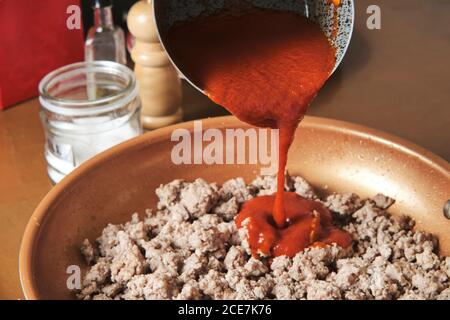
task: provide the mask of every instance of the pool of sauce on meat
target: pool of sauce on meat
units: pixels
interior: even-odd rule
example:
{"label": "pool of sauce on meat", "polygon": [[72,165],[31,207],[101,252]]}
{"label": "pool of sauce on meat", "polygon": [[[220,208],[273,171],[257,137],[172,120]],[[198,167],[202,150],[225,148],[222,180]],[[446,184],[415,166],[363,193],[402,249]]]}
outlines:
{"label": "pool of sauce on meat", "polygon": [[352,240],[348,233],[334,226],[330,211],[319,202],[305,199],[295,193],[285,192],[284,185],[288,152],[293,140],[296,129],[303,118],[309,105],[331,74],[335,64],[335,50],[318,25],[304,17],[288,12],[252,9],[240,14],[224,13],[198,18],[191,22],[172,27],[169,34],[170,48],[176,58],[175,63],[183,66],[186,75],[202,88],[213,101],[226,108],[241,120],[256,126],[279,129],[279,150],[278,187],[275,195],[256,198],[246,203],[235,220],[238,227],[246,226],[248,233],[248,241],[254,256],[262,255],[274,257],[284,255],[292,257],[306,248],[334,244],[344,247],[351,246]]}

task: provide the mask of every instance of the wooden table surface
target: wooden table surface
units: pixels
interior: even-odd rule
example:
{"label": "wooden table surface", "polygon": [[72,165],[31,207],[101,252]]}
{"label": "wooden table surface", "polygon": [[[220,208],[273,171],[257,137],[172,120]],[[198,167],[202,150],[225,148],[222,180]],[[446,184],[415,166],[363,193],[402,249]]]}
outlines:
{"label": "wooden table surface", "polygon": [[[432,0],[357,0],[356,28],[350,49],[341,67],[333,76],[311,107],[310,114],[355,122],[395,134],[425,147],[449,161],[450,157],[450,65],[448,58],[450,54],[450,1]],[[0,299],[17,299],[22,297],[18,275],[18,254],[21,238],[26,224],[35,207],[50,189],[51,185],[47,177],[43,153],[45,141],[38,114],[39,102],[35,98],[0,113]],[[184,105],[188,119],[225,114],[223,110],[213,105],[197,93],[186,86]],[[382,11],[382,30],[372,32],[366,28],[366,9],[369,4],[378,4]]]}

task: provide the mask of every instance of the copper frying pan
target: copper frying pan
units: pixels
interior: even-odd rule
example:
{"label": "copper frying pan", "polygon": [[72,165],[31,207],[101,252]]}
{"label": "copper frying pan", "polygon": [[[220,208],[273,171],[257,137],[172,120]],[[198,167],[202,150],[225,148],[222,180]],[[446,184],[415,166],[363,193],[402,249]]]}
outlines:
{"label": "copper frying pan", "polygon": [[[108,223],[122,223],[129,220],[133,212],[144,213],[145,208],[155,208],[156,202],[155,189],[161,184],[180,178],[191,180],[201,177],[209,181],[223,182],[240,175],[250,182],[260,171],[259,165],[174,165],[171,160],[171,151],[174,145],[170,140],[171,132],[180,127],[193,132],[193,122],[154,131],[109,150],[87,162],[54,187],[34,212],[24,234],[20,254],[20,275],[23,289],[27,299],[74,299],[73,295],[66,287],[67,276],[66,270],[69,265],[85,265],[78,250],[84,238],[95,239]],[[394,215],[410,214],[417,222],[417,228],[434,233],[439,236],[442,255],[450,255],[450,221],[444,217],[443,208],[450,195],[450,164],[422,148],[396,137],[357,125],[321,118],[307,117],[302,123],[290,152],[289,170],[293,174],[301,174],[324,193],[339,192],[354,192],[366,198],[381,192],[396,199],[396,203],[389,211]],[[248,128],[249,126],[232,117],[203,120],[203,129],[214,128],[222,130],[229,128]]]}

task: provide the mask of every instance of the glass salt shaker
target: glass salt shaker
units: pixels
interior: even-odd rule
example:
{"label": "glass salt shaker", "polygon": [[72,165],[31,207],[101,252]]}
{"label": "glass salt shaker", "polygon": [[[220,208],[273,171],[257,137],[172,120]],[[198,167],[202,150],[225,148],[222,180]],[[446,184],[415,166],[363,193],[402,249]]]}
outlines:
{"label": "glass salt shaker", "polygon": [[45,155],[49,177],[53,183],[58,183],[78,166],[90,158],[107,149],[139,135],[143,132],[140,120],[141,105],[135,76],[132,70],[122,64],[106,61],[97,61],[92,63],[85,62],[69,65],[52,72],[43,79],[39,86],[41,109],[40,113],[46,136]]}
{"label": "glass salt shaker", "polygon": [[94,0],[94,26],[89,30],[85,45],[85,60],[88,62],[99,60],[104,60],[117,62],[126,65],[127,61],[124,31],[119,27],[114,25],[112,13],[112,4],[110,0]]}

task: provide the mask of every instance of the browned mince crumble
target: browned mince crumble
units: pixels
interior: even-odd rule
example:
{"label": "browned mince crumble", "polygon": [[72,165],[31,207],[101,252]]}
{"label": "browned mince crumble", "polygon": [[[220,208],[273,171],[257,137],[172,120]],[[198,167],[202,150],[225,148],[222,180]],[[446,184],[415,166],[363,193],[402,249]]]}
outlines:
{"label": "browned mince crumble", "polygon": [[395,220],[386,211],[395,201],[381,194],[365,201],[354,194],[335,194],[321,200],[310,185],[300,177],[287,177],[286,190],[295,192],[306,198],[323,202],[333,213],[337,225],[348,231],[354,239],[354,246],[348,250],[334,246],[308,249],[292,258],[283,256],[274,258],[270,265],[268,257],[253,258],[247,242],[245,227],[238,231],[233,220],[243,203],[257,196],[272,194],[276,191],[276,177],[260,177],[247,186],[242,178],[230,180],[221,186],[199,179],[191,183],[181,180],[176,180],[155,190],[159,200],[156,212],[149,209],[143,221],[135,213],[131,220],[123,225],[108,225],[93,246],[87,238],[82,245],[81,251],[90,267],[83,279],[82,288],[76,296],[80,299],[109,300],[114,299],[304,299],[312,300],[327,299],[450,299],[450,257],[439,257],[437,239],[432,235],[414,230],[414,222],[406,216]]}

